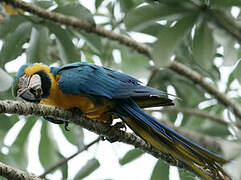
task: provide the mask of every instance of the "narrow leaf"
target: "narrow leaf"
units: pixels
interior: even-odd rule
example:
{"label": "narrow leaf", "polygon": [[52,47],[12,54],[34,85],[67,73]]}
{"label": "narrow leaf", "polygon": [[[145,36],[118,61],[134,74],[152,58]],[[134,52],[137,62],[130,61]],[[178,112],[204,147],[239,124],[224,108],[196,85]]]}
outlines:
{"label": "narrow leaf", "polygon": [[216,51],[216,44],[214,43],[214,39],[212,35],[212,31],[211,29],[206,22],[202,22],[200,26],[197,26],[194,37],[193,42],[193,51],[194,59],[203,67],[207,69],[209,69],[212,67],[213,61]]}
{"label": "narrow leaf", "polygon": [[95,8],[98,9],[99,7],[103,1],[104,0],[95,0]]}
{"label": "narrow leaf", "polygon": [[7,35],[6,39],[4,41],[2,49],[0,53],[0,57],[1,63],[2,65],[9,61],[14,59],[18,57],[23,52],[23,48],[22,47],[24,43],[28,41],[30,34],[32,26],[31,23],[28,22],[20,24],[14,32]]}
{"label": "narrow leaf", "polygon": [[[62,175],[62,179],[66,179],[67,180],[68,178],[68,163],[66,163],[62,165],[61,168]],[[58,153],[58,157],[59,155],[61,159],[65,159],[65,157],[60,153]]]}
{"label": "narrow leaf", "polygon": [[0,69],[0,91],[5,91],[9,89],[11,87],[13,78],[6,72],[1,68]]}
{"label": "narrow leaf", "polygon": [[191,180],[195,179],[195,175],[192,174],[184,170],[179,170],[180,179],[183,180]]}
{"label": "narrow leaf", "polygon": [[14,165],[18,167],[21,167],[21,169],[26,169],[27,167],[28,162],[27,153],[27,147],[26,149],[27,144],[27,140],[30,132],[32,128],[36,121],[36,117],[34,116],[30,116],[26,121],[26,122],[21,130],[18,135],[16,139],[11,147],[9,155],[13,157],[15,161]]}
{"label": "narrow leaf", "polygon": [[122,165],[124,165],[138,158],[145,153],[142,153],[144,152],[138,149],[133,149],[129,151],[124,155],[124,156],[123,158],[119,160],[119,163]]}
{"label": "narrow leaf", "polygon": [[159,179],[165,180],[169,180],[169,165],[160,160],[158,160],[154,168],[151,176],[151,180],[161,180]]}
{"label": "narrow leaf", "polygon": [[27,61],[28,63],[43,62],[48,62],[49,60],[48,52],[49,38],[48,28],[41,26],[36,27],[38,28],[33,28],[32,31],[30,40],[29,44],[29,48],[27,50]]}
{"label": "narrow leaf", "polygon": [[241,0],[210,0],[210,3],[211,7],[220,8],[228,8],[226,9],[233,7],[231,6],[236,6],[240,7],[241,5]]}
{"label": "narrow leaf", "polygon": [[74,178],[75,179],[82,179],[88,176],[92,173],[97,169],[99,168],[100,164],[98,160],[94,158],[93,159],[86,161],[88,162],[84,165],[85,166],[81,168]]}
{"label": "narrow leaf", "polygon": [[26,21],[26,18],[24,16],[18,15],[12,15],[14,16],[10,16],[5,18],[4,19],[0,24],[0,37],[1,39],[4,38],[10,33],[14,32],[20,24]]}
{"label": "narrow leaf", "polygon": [[181,6],[170,6],[162,4],[157,5],[150,5],[142,6],[136,9],[127,14],[126,19],[125,17],[124,22],[128,30],[136,31],[140,31],[145,28],[154,23],[158,20],[163,20],[161,19],[173,17],[173,19],[177,19],[181,18],[185,16],[189,13],[195,10],[193,9],[189,9],[185,7]]}
{"label": "narrow leaf", "polygon": [[233,76],[238,79],[239,83],[241,83],[241,60],[240,60],[237,65],[233,72]]}
{"label": "narrow leaf", "polygon": [[173,27],[164,27],[160,33],[158,35],[158,39],[153,45],[153,58],[157,67],[170,65],[171,60],[171,56],[174,55],[174,51],[175,49],[184,38],[184,37],[190,30],[191,29],[196,18],[196,16],[192,16],[192,17],[183,18],[183,19],[178,21]]}
{"label": "narrow leaf", "polygon": [[124,12],[128,12],[135,7],[135,2],[134,4],[133,0],[121,0],[119,1],[120,3],[121,8]]}
{"label": "narrow leaf", "polygon": [[45,0],[39,0],[41,1],[37,0],[39,1],[34,1],[34,3],[35,5],[45,9],[47,9],[54,5],[54,2],[53,1]]}
{"label": "narrow leaf", "polygon": [[90,23],[95,24],[95,22],[93,18],[93,16],[89,10],[80,4],[78,3],[70,3],[62,6],[60,6],[53,11],[56,12],[66,15],[73,16],[74,16],[74,17],[82,19],[88,21]]}
{"label": "narrow leaf", "polygon": [[87,44],[91,49],[93,52],[99,54],[102,48],[101,39],[100,37],[94,34],[87,33],[82,31],[83,32],[78,32],[79,36],[82,36],[80,37],[85,39]]}
{"label": "narrow leaf", "polygon": [[62,59],[63,64],[66,64],[72,62],[79,61],[80,57],[80,53],[74,45],[71,38],[69,31],[67,30],[62,29],[61,27],[56,25],[52,23],[48,23],[48,27],[50,31],[56,35],[56,38],[57,46],[60,56],[61,61]]}
{"label": "narrow leaf", "polygon": [[223,63],[224,65],[229,66],[233,65],[237,62],[238,58],[238,52],[239,50],[234,47],[235,43],[236,43],[236,39],[231,36],[225,31],[219,29],[215,29],[214,33],[213,33],[215,41],[222,46],[223,46],[224,50],[223,58],[224,62]]}
{"label": "narrow leaf", "polygon": [[39,158],[41,163],[45,169],[50,167],[52,165],[56,163],[59,158],[58,154],[56,153],[58,152],[56,143],[51,136],[51,134],[50,134],[47,121],[43,120],[42,123],[41,133],[41,137],[39,147],[39,152],[38,150],[39,156]]}
{"label": "narrow leaf", "polygon": [[[60,126],[63,134],[68,141],[72,144],[74,145],[78,145],[82,146],[83,145],[83,141],[84,137],[82,136],[85,135],[80,132],[83,131],[82,128],[74,126],[72,126],[72,129],[70,126],[71,131],[66,131],[64,126]],[[77,135],[81,134],[82,135],[81,137]],[[81,145],[80,143],[79,145],[81,139],[82,141]]]}

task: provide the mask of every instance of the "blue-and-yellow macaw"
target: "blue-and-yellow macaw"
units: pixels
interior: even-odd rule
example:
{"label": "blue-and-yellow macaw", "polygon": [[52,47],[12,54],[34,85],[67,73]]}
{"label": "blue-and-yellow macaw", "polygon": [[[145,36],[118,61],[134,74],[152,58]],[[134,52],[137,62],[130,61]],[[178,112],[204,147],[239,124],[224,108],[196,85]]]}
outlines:
{"label": "blue-and-yellow macaw", "polygon": [[77,108],[88,118],[105,123],[109,121],[112,117],[113,112],[124,121],[134,132],[153,146],[162,152],[168,153],[175,158],[183,162],[201,177],[207,180],[213,179],[206,173],[205,169],[209,169],[216,170],[218,176],[223,177],[219,174],[225,174],[221,166],[228,161],[200,146],[169,128],[156,120],[144,112],[140,107],[148,107],[173,105],[173,101],[167,98],[167,93],[161,91],[150,87],[141,85],[138,80],[128,75],[99,66],[92,64],[83,62],[79,62],[58,67],[51,67],[41,64],[29,64],[23,65],[17,73],[13,85],[13,89],[14,95],[27,101],[40,103],[57,107],[67,110],[73,108]]}

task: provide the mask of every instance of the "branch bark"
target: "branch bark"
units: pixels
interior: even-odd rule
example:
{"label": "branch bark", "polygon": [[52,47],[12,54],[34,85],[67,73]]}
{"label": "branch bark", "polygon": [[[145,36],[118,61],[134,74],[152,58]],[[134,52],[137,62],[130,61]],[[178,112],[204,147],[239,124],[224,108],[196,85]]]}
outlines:
{"label": "branch bark", "polygon": [[[114,139],[117,141],[132,145],[154,156],[155,157],[164,161],[171,165],[177,166],[177,167],[185,169],[193,173],[194,172],[182,162],[175,159],[167,153],[163,153],[159,151],[154,148],[148,143],[143,140],[134,134],[122,131],[112,126],[108,126],[107,124],[100,123],[84,117],[81,114],[69,111],[62,110],[58,108],[44,105],[31,103],[27,102],[9,101],[0,101],[0,113],[4,113],[24,115],[29,115],[31,114],[39,116],[50,116],[59,119],[66,120],[72,123],[74,123],[87,129],[100,135],[102,135],[110,139]],[[206,138],[205,142],[211,146],[212,150],[221,154],[223,153],[221,147],[221,143],[217,141],[210,137]],[[212,143],[215,142],[216,144],[215,148],[212,148],[214,144]],[[201,140],[203,143],[203,136]],[[210,142],[213,144],[209,144]],[[188,137],[191,139],[193,138]]]}
{"label": "branch bark", "polygon": [[2,176],[8,179],[21,180],[43,180],[43,179],[34,175],[30,174],[18,169],[5,164],[0,162],[0,176]]}
{"label": "branch bark", "polygon": [[[19,0],[0,0],[13,5],[14,7],[23,9],[23,10],[39,16],[40,17],[53,21],[57,23],[64,24],[87,32],[94,33],[101,36],[117,41],[125,45],[134,49],[150,58],[152,57],[152,51],[150,47],[143,44],[135,41],[124,35],[116,33],[112,31],[106,30],[104,28],[96,26],[83,20],[75,18],[76,17],[66,16],[58,13],[50,12],[46,10],[26,2]],[[224,94],[217,90],[217,88],[212,84],[206,81],[203,76],[202,76],[188,67],[175,61],[171,63],[169,68],[181,75],[186,76],[186,78],[190,79],[194,82],[200,85],[212,95],[220,102],[225,106],[230,107],[238,118],[241,119],[241,107],[231,99]]]}

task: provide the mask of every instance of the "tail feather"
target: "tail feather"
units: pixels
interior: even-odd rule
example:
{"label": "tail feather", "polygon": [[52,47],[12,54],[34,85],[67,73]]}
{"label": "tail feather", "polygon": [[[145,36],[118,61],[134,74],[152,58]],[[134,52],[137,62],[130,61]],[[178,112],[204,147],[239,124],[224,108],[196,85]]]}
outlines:
{"label": "tail feather", "polygon": [[143,96],[141,97],[135,97],[133,98],[136,103],[139,107],[144,108],[154,107],[165,106],[170,106],[174,105],[174,104],[172,100],[167,98],[168,97],[152,96]]}
{"label": "tail feather", "polygon": [[204,179],[211,180],[211,177],[207,175],[204,171],[197,166],[198,165],[204,167],[202,168],[209,167],[216,169],[224,173],[222,169],[218,164],[224,164],[228,162],[228,161],[220,157],[216,154],[211,152],[195,143],[183,136],[177,133],[171,129],[157,121],[150,116],[145,113],[133,100],[129,99],[123,100],[118,100],[116,107],[116,111],[122,116],[123,116],[124,120],[129,127],[136,133],[141,137],[151,144],[156,148],[163,152],[170,153],[173,157],[182,161],[185,163]]}

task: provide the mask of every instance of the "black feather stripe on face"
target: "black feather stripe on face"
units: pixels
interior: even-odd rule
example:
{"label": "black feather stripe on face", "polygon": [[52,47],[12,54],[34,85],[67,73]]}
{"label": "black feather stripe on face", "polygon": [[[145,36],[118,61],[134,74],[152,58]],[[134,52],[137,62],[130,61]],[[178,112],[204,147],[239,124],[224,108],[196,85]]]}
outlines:
{"label": "black feather stripe on face", "polygon": [[46,98],[50,95],[51,81],[50,77],[43,71],[39,71],[34,74],[38,74],[41,78],[41,86],[43,93],[42,98]]}

